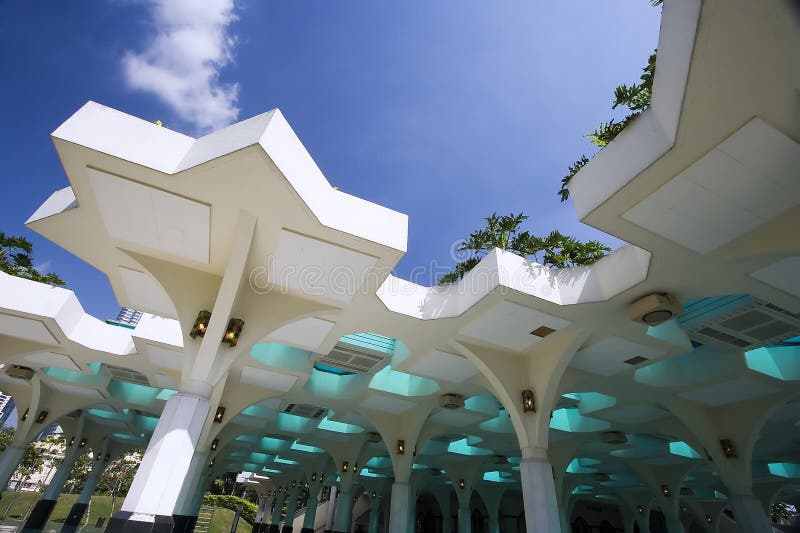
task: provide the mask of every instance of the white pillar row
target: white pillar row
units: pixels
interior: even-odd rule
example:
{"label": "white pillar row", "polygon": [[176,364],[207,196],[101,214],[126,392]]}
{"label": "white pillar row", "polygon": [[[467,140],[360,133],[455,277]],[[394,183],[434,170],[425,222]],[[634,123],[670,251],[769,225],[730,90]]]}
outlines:
{"label": "white pillar row", "polygon": [[[665,518],[665,522],[668,533],[685,533],[684,527],[679,517],[679,512],[676,504],[675,509],[666,509],[662,507],[662,512]],[[746,530],[749,532],[750,530]]]}
{"label": "white pillar row", "polygon": [[334,520],[333,523],[333,531],[339,533],[346,533],[351,530],[353,503],[351,497],[350,488],[340,487],[340,491],[337,495],[337,500]]}
{"label": "white pillar row", "polygon": [[293,523],[296,512],[298,495],[300,486],[296,486],[291,488],[290,489],[287,504],[286,514],[282,531],[286,533],[290,533],[293,528]]}
{"label": "white pillar row", "polygon": [[285,499],[285,493],[282,492],[277,494],[276,498],[275,498],[270,521],[270,525],[268,530],[273,533],[279,531],[279,525],[283,503]]}
{"label": "white pillar row", "polygon": [[529,449],[531,457],[523,457],[520,466],[521,481],[527,532],[550,533],[561,531],[560,519],[551,465],[544,449]]}
{"label": "white pillar row", "polygon": [[80,526],[80,523],[88,507],[91,498],[103,474],[110,462],[106,460],[94,460],[91,471],[75,503],[72,507],[65,521],[62,529],[62,533],[74,531]]}
{"label": "white pillar row", "polygon": [[335,485],[330,486],[330,492],[327,510],[326,513],[325,528],[325,532],[332,531],[333,527],[335,511],[336,504],[338,491],[338,487]]}
{"label": "white pillar row", "polygon": [[411,490],[409,483],[397,481],[393,483],[391,491],[390,510],[389,533],[407,533],[409,526]]}
{"label": "white pillar row", "polygon": [[0,455],[0,493],[8,487],[8,484],[17,468],[25,453],[27,445],[25,444],[14,444],[7,447]]}
{"label": "white pillar row", "polygon": [[379,525],[379,519],[381,499],[377,496],[373,497],[370,497],[370,517],[368,533],[378,533]]}
{"label": "white pillar row", "polygon": [[319,497],[321,486],[319,483],[311,483],[310,489],[303,522],[302,533],[313,533],[319,501]]}
{"label": "white pillar row", "polygon": [[771,533],[773,528],[764,508],[758,498],[751,494],[731,494],[728,501],[732,509],[736,523],[740,531],[751,533]]}
{"label": "white pillar row", "polygon": [[207,397],[192,393],[180,392],[169,397],[122,507],[110,520],[106,533],[114,533],[127,529],[126,522],[136,522],[135,528],[143,533],[152,532],[171,532],[173,527],[173,515],[177,507],[188,498],[188,492],[183,490],[187,480],[196,482],[205,462],[194,456],[196,446],[210,409],[210,403]]}
{"label": "white pillar row", "polygon": [[77,460],[85,450],[76,445],[67,448],[64,459],[57,469],[49,484],[31,511],[22,529],[31,531],[43,529],[50,516],[58,498],[64,487]]}

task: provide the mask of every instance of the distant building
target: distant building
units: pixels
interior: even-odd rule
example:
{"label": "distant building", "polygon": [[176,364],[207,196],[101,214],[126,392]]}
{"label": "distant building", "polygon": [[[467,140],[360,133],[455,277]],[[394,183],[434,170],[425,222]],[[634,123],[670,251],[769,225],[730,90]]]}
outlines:
{"label": "distant building", "polygon": [[16,409],[14,400],[11,396],[6,394],[0,393],[0,428],[12,425],[13,421],[10,421],[11,415]]}
{"label": "distant building", "polygon": [[135,328],[141,318],[143,313],[137,310],[125,307],[122,307],[116,319],[110,319],[106,320],[106,323],[131,329]]}

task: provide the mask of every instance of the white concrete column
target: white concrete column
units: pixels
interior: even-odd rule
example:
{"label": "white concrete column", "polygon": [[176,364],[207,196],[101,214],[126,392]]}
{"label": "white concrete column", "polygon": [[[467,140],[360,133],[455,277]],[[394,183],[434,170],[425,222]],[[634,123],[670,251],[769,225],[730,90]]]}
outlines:
{"label": "white concrete column", "polygon": [[278,530],[284,499],[285,500],[283,493],[279,493],[275,499],[270,522],[271,530]]}
{"label": "white concrete column", "polygon": [[523,458],[520,465],[521,482],[522,488],[527,531],[537,533],[552,533],[561,531],[559,514],[552,469],[544,449],[535,449],[528,453],[534,456]]}
{"label": "white concrete column", "polygon": [[184,488],[186,482],[196,481],[198,468],[192,462],[195,457],[195,449],[210,409],[210,402],[206,397],[182,391],[171,396],[167,402],[120,511],[113,516],[107,529],[108,533],[122,530],[125,523],[131,521],[139,523],[138,529],[147,529],[146,523],[151,524],[150,529],[161,529],[171,526],[173,514],[181,501],[181,495],[188,495]]}
{"label": "white concrete column", "polygon": [[333,527],[338,488],[336,485],[332,485],[330,489],[330,493],[326,515],[325,526],[325,531],[332,531]]}
{"label": "white concrete column", "polygon": [[283,530],[287,532],[292,530],[294,518],[296,513],[297,501],[299,486],[297,486],[290,489],[288,497],[286,514],[285,516]]}
{"label": "white concrete column", "polygon": [[758,498],[751,494],[731,494],[729,498],[729,503],[732,509],[735,520],[740,531],[751,533],[771,533],[773,530],[771,523],[764,508]]}
{"label": "white concrete column", "polygon": [[381,500],[377,497],[370,497],[370,510],[369,533],[378,533],[380,508]]}
{"label": "white concrete column", "polygon": [[469,506],[469,502],[466,502],[466,504],[462,504],[460,499],[457,517],[457,529],[458,533],[471,533],[471,518]]}
{"label": "white concrete column", "polygon": [[562,503],[559,503],[558,506],[559,519],[561,524],[562,532],[570,532],[570,518],[567,511],[565,507]]}
{"label": "white concrete column", "polygon": [[340,533],[346,533],[350,532],[352,524],[352,517],[353,503],[351,498],[351,494],[349,487],[346,489],[341,487],[337,499],[336,510],[333,525],[333,531]]}
{"label": "white concrete column", "polygon": [[88,504],[103,474],[111,461],[100,460],[100,461],[95,460],[90,473],[88,476],[79,496],[75,502],[79,504]]}
{"label": "white concrete column", "polygon": [[303,530],[311,530],[313,533],[316,518],[316,514],[319,502],[319,495],[321,487],[319,484],[315,490],[313,490],[315,484],[312,484],[308,499],[303,522]]}
{"label": "white concrete column", "polygon": [[[662,508],[662,512],[665,517],[665,523],[668,533],[685,533],[684,527],[679,517],[679,512],[676,510],[666,510]],[[746,530],[749,532],[750,530]]]}
{"label": "white concrete column", "polygon": [[409,527],[411,490],[408,483],[396,482],[392,485],[390,505],[389,533],[407,533]]}
{"label": "white concrete column", "polygon": [[12,444],[5,449],[0,456],[0,493],[8,487],[8,484],[22,459],[25,453],[27,445],[22,445]]}
{"label": "white concrete column", "polygon": [[[206,479],[206,471],[208,467],[210,452],[206,451],[200,452],[196,451],[192,457],[181,489],[173,510],[172,514],[180,516],[196,516],[202,503],[202,496],[207,486]],[[198,492],[200,501],[198,506]]]}

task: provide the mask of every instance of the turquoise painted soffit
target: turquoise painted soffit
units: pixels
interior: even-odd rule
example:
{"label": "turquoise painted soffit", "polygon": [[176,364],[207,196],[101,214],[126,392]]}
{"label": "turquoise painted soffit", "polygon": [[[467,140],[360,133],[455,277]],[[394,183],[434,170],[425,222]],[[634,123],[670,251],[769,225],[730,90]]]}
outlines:
{"label": "turquoise painted soffit", "polygon": [[669,443],[669,449],[671,454],[695,459],[700,459],[701,457],[693,448],[686,443],[682,441],[677,441]]}
{"label": "turquoise painted soffit", "polygon": [[509,415],[506,410],[500,410],[498,416],[489,420],[483,422],[478,425],[483,430],[496,433],[511,434],[515,432]]}
{"label": "turquoise painted soffit", "polygon": [[332,420],[330,420],[327,416],[319,422],[317,427],[322,430],[333,431],[333,432],[349,434],[364,432],[363,428],[354,424],[349,424]]}
{"label": "turquoise painted soffit", "polygon": [[385,476],[385,475],[373,472],[366,468],[362,468],[359,473],[360,476],[374,478],[384,478],[388,476]]}
{"label": "turquoise painted soffit", "polygon": [[133,424],[139,428],[152,433],[155,429],[159,420],[160,419],[144,415],[134,415],[132,419]]}
{"label": "turquoise painted soffit", "polygon": [[483,480],[496,483],[503,483],[516,482],[516,480],[510,472],[500,471],[486,471],[483,476]]}
{"label": "turquoise painted soffit", "polygon": [[605,421],[581,415],[578,408],[562,408],[554,411],[550,424],[550,428],[568,432],[587,432],[602,431],[610,428],[610,423]]}
{"label": "turquoise painted soffit", "polygon": [[144,435],[134,435],[126,433],[115,433],[111,436],[117,439],[132,441],[139,441],[144,439]]}
{"label": "turquoise painted soffit", "polygon": [[387,456],[377,456],[372,458],[366,463],[366,467],[374,469],[382,469],[391,468],[392,464],[391,459]]}
{"label": "turquoise painted soffit", "polygon": [[87,410],[87,414],[97,417],[105,419],[123,421],[127,419],[126,415],[102,409],[91,408]]}
{"label": "turquoise painted soffit", "polygon": [[254,404],[247,407],[243,410],[241,414],[248,416],[260,418],[265,419],[273,419],[276,415],[276,410],[256,404]]}
{"label": "turquoise painted soffit", "polygon": [[325,450],[322,448],[317,447],[303,444],[297,441],[292,444],[291,449],[297,451],[309,453],[323,453]]}
{"label": "turquoise painted soffit", "polygon": [[330,398],[344,399],[355,397],[362,393],[368,382],[370,376],[362,374],[336,374],[320,370],[316,368],[312,368],[309,379],[305,383],[304,388],[315,395]]}
{"label": "turquoise painted soffit", "polygon": [[262,343],[253,345],[250,351],[250,356],[257,361],[264,365],[298,371],[305,371],[312,352],[278,343]]}
{"label": "turquoise painted soffit", "polygon": [[99,379],[97,373],[99,371],[99,367],[97,367],[93,374],[86,374],[82,372],[63,369],[55,367],[42,367],[41,371],[48,376],[59,380],[85,386],[95,386],[100,385]]}
{"label": "turquoise painted soffit", "polygon": [[162,390],[155,388],[138,384],[112,379],[107,386],[108,393],[113,397],[126,403],[131,403],[146,406],[151,406],[157,399]]}
{"label": "turquoise painted soffit", "polygon": [[590,458],[574,458],[569,464],[566,469],[567,473],[583,474],[594,473],[598,472],[597,468],[591,468],[601,462]]}
{"label": "turquoise painted soffit", "polygon": [[374,375],[369,385],[370,388],[387,392],[403,396],[426,396],[436,393],[439,389],[438,383],[434,380],[405,373],[393,370],[390,366],[386,366]]}
{"label": "turquoise painted soffit", "polygon": [[294,460],[289,459],[278,456],[279,457],[275,457],[274,462],[282,464],[294,465],[299,464],[299,462]]}
{"label": "turquoise painted soffit", "polygon": [[277,426],[280,432],[291,433],[307,433],[313,431],[316,425],[316,421],[312,419],[282,412],[278,414]]}
{"label": "turquoise painted soffit", "polygon": [[481,448],[469,445],[467,437],[462,439],[453,441],[448,445],[447,452],[469,456],[476,456],[489,455],[493,453],[493,451],[489,449]]}
{"label": "turquoise painted soffit", "polygon": [[616,398],[604,394],[593,392],[581,392],[576,394],[579,400],[578,407],[579,412],[584,415],[597,411],[613,407],[617,402]]}
{"label": "turquoise painted soffit", "polygon": [[793,381],[800,380],[800,346],[774,346],[772,347],[765,347],[752,350],[745,353],[746,364],[750,369],[773,377],[785,381]]}

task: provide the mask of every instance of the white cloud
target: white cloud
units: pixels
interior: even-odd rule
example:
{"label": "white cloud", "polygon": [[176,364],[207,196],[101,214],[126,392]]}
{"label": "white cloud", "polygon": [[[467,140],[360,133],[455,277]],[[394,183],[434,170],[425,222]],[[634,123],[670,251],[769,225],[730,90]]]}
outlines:
{"label": "white cloud", "polygon": [[144,50],[139,53],[128,51],[122,60],[126,82],[130,88],[153,93],[173,109],[180,118],[203,132],[230,124],[239,116],[237,104],[239,85],[235,83],[220,83],[219,71],[232,61],[236,40],[229,32],[229,26],[236,18],[234,11],[234,0],[150,0],[150,5],[155,34]]}

